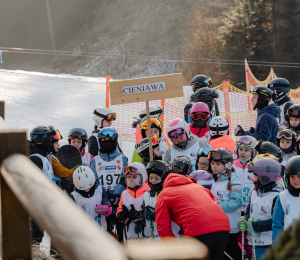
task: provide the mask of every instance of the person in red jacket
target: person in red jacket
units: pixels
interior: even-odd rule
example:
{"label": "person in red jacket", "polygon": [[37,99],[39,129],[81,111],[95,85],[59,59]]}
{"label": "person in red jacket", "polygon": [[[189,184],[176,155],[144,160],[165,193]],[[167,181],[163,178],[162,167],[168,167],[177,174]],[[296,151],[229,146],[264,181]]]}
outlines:
{"label": "person in red jacket", "polygon": [[171,226],[171,220],[181,227],[185,236],[194,237],[206,245],[209,249],[210,255],[210,259],[217,260],[222,259],[229,235],[230,229],[229,219],[219,205],[215,202],[213,194],[207,189],[193,182],[192,179],[182,175],[168,172],[162,176],[163,185],[163,189],[157,197],[155,211],[155,219],[157,223],[157,229],[160,237],[170,237],[174,236]]}

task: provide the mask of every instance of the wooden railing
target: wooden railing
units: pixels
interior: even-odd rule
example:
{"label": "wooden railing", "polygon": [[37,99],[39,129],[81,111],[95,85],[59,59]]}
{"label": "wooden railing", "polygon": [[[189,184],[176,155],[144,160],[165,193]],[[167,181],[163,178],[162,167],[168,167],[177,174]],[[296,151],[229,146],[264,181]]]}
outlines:
{"label": "wooden railing", "polygon": [[46,230],[55,246],[65,259],[72,260],[87,260],[108,259],[112,260],[139,259],[205,259],[207,252],[207,248],[197,240],[191,239],[182,239],[179,244],[176,239],[155,244],[136,244],[128,248],[120,244],[116,246],[115,240],[95,222],[90,219],[66,194],[50,182],[38,167],[28,159],[29,148],[26,131],[20,130],[8,130],[4,120],[4,102],[0,103],[0,160],[1,218],[1,254],[2,260],[22,259],[27,260],[31,259],[31,238],[29,222],[30,215],[42,230]]}

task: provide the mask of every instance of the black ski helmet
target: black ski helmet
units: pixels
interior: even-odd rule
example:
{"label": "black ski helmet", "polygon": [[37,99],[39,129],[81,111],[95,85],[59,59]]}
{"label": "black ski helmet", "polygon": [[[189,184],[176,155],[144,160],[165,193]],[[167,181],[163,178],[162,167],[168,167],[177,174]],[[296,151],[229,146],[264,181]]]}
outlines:
{"label": "black ski helmet", "polygon": [[272,99],[275,103],[281,100],[290,90],[290,85],[289,81],[283,78],[275,78],[269,82],[267,86],[268,88],[273,90],[274,92],[272,95]]}
{"label": "black ski helmet", "polygon": [[285,115],[285,119],[287,122],[290,128],[291,128],[295,131],[296,131],[300,130],[300,123],[298,126],[294,127],[293,128],[290,124],[290,117],[300,118],[300,105],[296,104],[292,105],[287,109],[287,111]]}
{"label": "black ski helmet", "polygon": [[70,145],[71,143],[71,139],[73,139],[77,138],[82,140],[82,145],[80,149],[81,153],[82,152],[86,145],[87,139],[88,138],[87,133],[84,129],[80,128],[74,128],[70,130],[68,134],[68,141]]}
{"label": "black ski helmet", "polygon": [[194,94],[194,102],[203,102],[207,104],[211,111],[212,105],[213,100],[219,97],[218,91],[214,89],[206,88],[199,88]]}
{"label": "black ski helmet", "polygon": [[[167,163],[161,160],[153,160],[155,161],[151,161],[147,164],[146,168],[148,179],[148,184],[151,188],[153,190],[158,191],[162,190],[163,184],[163,174],[168,172],[171,171],[171,166]],[[150,174],[153,173],[161,177],[161,182],[158,184],[154,185],[151,183],[150,182]]]}
{"label": "black ski helmet", "polygon": [[260,109],[267,105],[268,103],[271,99],[271,91],[267,87],[261,86],[252,86],[251,89],[251,93],[254,93],[258,95],[257,103],[254,107],[253,109],[259,108]]}
{"label": "black ski helmet", "polygon": [[189,175],[191,172],[192,165],[190,159],[188,157],[184,156],[177,156],[172,163],[172,170],[176,171],[177,172],[182,175]]}
{"label": "black ski helmet", "polygon": [[[145,139],[144,137],[141,141],[140,140],[136,146],[136,150],[139,156],[144,159],[146,160],[150,160],[149,147],[149,140],[147,136]],[[158,147],[159,147],[159,142],[155,144],[152,143],[153,157],[154,158],[155,156],[154,149]]]}
{"label": "black ski helmet", "polygon": [[300,166],[300,156],[298,155],[289,159],[285,167],[285,174],[289,183],[289,176],[292,175],[300,175],[299,164]]}
{"label": "black ski helmet", "polygon": [[47,151],[49,150],[52,144],[52,140],[56,134],[56,132],[53,126],[38,126],[34,128],[33,128],[30,133],[30,139],[33,144],[37,146],[43,147]]}
{"label": "black ski helmet", "polygon": [[213,150],[208,153],[208,159],[211,164],[211,161],[219,161],[224,164],[226,170],[229,171],[231,170],[233,162],[233,156],[231,152],[228,149],[224,148],[218,148],[214,150]]}
{"label": "black ski helmet", "polygon": [[277,146],[281,147],[280,146],[280,141],[283,137],[284,138],[288,140],[292,140],[292,142],[291,147],[287,150],[289,151],[281,149],[286,153],[290,153],[295,151],[296,145],[297,134],[293,131],[289,129],[285,129],[283,130],[278,132],[277,135]]}
{"label": "black ski helmet", "polygon": [[205,75],[198,75],[196,76],[192,79],[191,84],[193,92],[196,92],[199,88],[208,87],[213,84],[213,82],[211,78]]}
{"label": "black ski helmet", "polygon": [[273,143],[268,141],[264,141],[260,140],[255,144],[254,148],[258,153],[259,154],[271,154],[275,156],[278,160],[280,164],[283,160],[283,154],[281,148],[279,147]]}

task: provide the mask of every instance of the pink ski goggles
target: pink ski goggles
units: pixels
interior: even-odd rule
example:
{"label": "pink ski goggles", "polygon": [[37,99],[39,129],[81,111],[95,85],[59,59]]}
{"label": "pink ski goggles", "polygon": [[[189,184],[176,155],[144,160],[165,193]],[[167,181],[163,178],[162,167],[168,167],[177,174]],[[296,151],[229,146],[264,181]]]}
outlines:
{"label": "pink ski goggles", "polygon": [[190,129],[188,125],[187,127],[183,128],[177,128],[168,132],[168,137],[171,139],[177,138],[175,137],[177,136],[181,137],[182,136]]}

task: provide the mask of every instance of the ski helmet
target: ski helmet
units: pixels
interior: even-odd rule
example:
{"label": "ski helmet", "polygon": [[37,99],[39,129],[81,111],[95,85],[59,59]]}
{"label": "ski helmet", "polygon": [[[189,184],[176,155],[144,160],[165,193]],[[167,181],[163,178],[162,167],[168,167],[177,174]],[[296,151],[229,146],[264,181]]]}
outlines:
{"label": "ski helmet", "polygon": [[62,135],[61,135],[59,130],[56,130],[56,134],[53,138],[52,140],[52,144],[50,148],[50,152],[53,154],[57,154],[57,153],[54,148],[54,143],[58,142],[59,140],[63,139]]}
{"label": "ski helmet", "polygon": [[[100,146],[100,153],[110,153],[114,152],[117,148],[118,144],[118,134],[116,130],[114,128],[110,127],[104,127],[106,128],[102,128],[98,133],[98,137]],[[104,140],[107,138],[109,138],[108,140]]]}
{"label": "ski helmet", "polygon": [[290,158],[287,163],[285,167],[285,174],[289,182],[289,176],[292,175],[300,175],[299,164],[300,166],[300,156],[295,156],[291,158]]}
{"label": "ski helmet", "polygon": [[280,146],[280,141],[283,137],[284,138],[288,140],[292,140],[292,142],[291,146],[287,149],[283,149],[281,150],[285,153],[290,153],[294,151],[295,151],[296,145],[297,134],[293,131],[289,129],[285,129],[283,130],[278,132],[277,135],[277,146],[281,147]]}
{"label": "ski helmet", "polygon": [[299,142],[300,144],[300,136],[299,136],[296,141],[296,149],[297,155],[300,155]]}
{"label": "ski helmet", "polygon": [[196,179],[198,184],[207,188],[210,190],[211,190],[213,183],[214,185],[214,180],[212,174],[209,173],[209,172],[202,170],[198,170],[193,172],[189,175],[189,176]]}
{"label": "ski helmet", "polygon": [[[136,150],[139,156],[144,159],[146,160],[150,160],[149,147],[149,140],[147,136],[146,138],[142,139],[136,146]],[[154,149],[155,149],[160,146],[159,145],[160,140],[157,136],[153,136],[152,138],[152,142],[153,158],[157,157],[155,155]]]}
{"label": "ski helmet", "polygon": [[275,182],[280,176],[281,172],[281,168],[280,163],[276,160],[269,158],[263,158],[257,159],[253,158],[255,159],[251,162],[249,164],[248,172],[252,172],[257,175],[257,176],[259,180],[259,185],[257,186],[264,186],[272,182]]}
{"label": "ski helmet", "polygon": [[212,138],[213,139],[217,138],[221,136],[228,135],[229,133],[229,124],[226,118],[221,116],[217,116],[213,118],[212,119],[209,124],[210,135]]}
{"label": "ski helmet", "polygon": [[31,142],[37,146],[43,147],[47,151],[49,150],[52,144],[54,136],[56,135],[56,132],[53,126],[38,126],[34,128],[33,128],[30,133],[30,138]]}
{"label": "ski helmet", "polygon": [[289,126],[295,131],[296,131],[300,130],[300,125],[299,123],[296,127],[292,127],[290,124],[290,117],[293,117],[300,118],[300,105],[295,104],[291,106],[287,109],[287,111],[285,117],[286,121],[287,121]]}
{"label": "ski helmet", "polygon": [[257,152],[254,148],[254,147],[257,142],[257,141],[254,137],[250,136],[241,136],[236,139],[236,153],[238,158],[239,158],[238,151],[239,147],[245,147],[251,149],[252,151],[251,159],[252,159],[256,156]]}
{"label": "ski helmet", "polygon": [[99,127],[99,128],[103,128],[103,120],[111,121],[116,120],[116,113],[111,111],[109,108],[98,108],[94,110],[93,119],[95,123],[95,125]]}
{"label": "ski helmet", "polygon": [[219,161],[224,164],[225,168],[226,171],[230,171],[232,167],[233,161],[233,156],[231,152],[228,149],[224,148],[216,148],[218,149],[213,150],[208,153],[208,158],[210,162],[213,161]]}
{"label": "ski helmet", "polygon": [[[151,128],[155,128],[159,130],[159,137],[161,137],[162,126],[161,121],[157,118],[150,118],[150,122]],[[148,124],[146,116],[145,118],[141,120],[140,126],[141,132],[142,137],[145,138],[146,136],[146,132],[148,128]]]}
{"label": "ski helmet", "polygon": [[188,124],[185,120],[178,118],[175,119],[173,119],[169,124],[167,128],[167,133],[168,137],[172,140],[173,139],[178,135],[179,136],[183,136],[181,135],[186,134],[188,139],[191,137],[190,128]]}
{"label": "ski helmet", "polygon": [[267,86],[268,88],[273,90],[274,92],[272,95],[272,100],[276,103],[285,97],[290,90],[290,85],[289,81],[283,78],[276,78],[272,80],[267,84]]}
{"label": "ski helmet", "polygon": [[255,110],[256,108],[261,109],[266,106],[271,99],[271,91],[267,87],[261,86],[252,86],[251,89],[251,93],[254,94],[258,95],[257,103],[256,104],[253,108]]}
{"label": "ski helmet", "polygon": [[271,154],[275,156],[278,160],[280,164],[283,160],[283,154],[281,148],[276,145],[273,143],[268,141],[264,141],[260,140],[255,144],[254,148],[258,153],[259,154]]}
{"label": "ski helmet", "polygon": [[[210,114],[210,112],[209,108],[207,104],[202,102],[196,102],[198,103],[194,103],[190,110],[190,115],[196,127],[197,127],[197,123],[200,122],[200,123],[203,122],[204,124],[202,127],[202,128],[206,126],[206,123],[209,118]],[[201,127],[200,125],[199,127]]]}
{"label": "ski helmet", "polygon": [[76,139],[74,138],[81,139],[82,141],[82,146],[80,147],[80,151],[82,152],[86,145],[87,140],[88,138],[87,133],[84,129],[80,128],[73,128],[73,130],[72,128],[68,134],[68,141],[70,145],[71,143],[71,139]]}
{"label": "ski helmet", "polygon": [[172,170],[177,171],[179,174],[184,175],[189,175],[191,171],[192,165],[192,164],[189,158],[185,156],[177,156],[172,163]]}
{"label": "ski helmet", "polygon": [[[163,113],[164,115],[164,110],[161,108],[163,107],[149,106],[150,117],[157,118],[159,118]],[[146,117],[146,107],[142,109],[139,114],[139,117],[141,120]]]}
{"label": "ski helmet", "polygon": [[161,177],[162,177],[163,174],[170,171],[171,170],[171,166],[167,163],[163,161],[159,160],[153,160],[155,161],[151,161],[147,164],[146,168],[148,179],[148,184],[151,188],[153,190],[158,191],[162,190],[162,186],[163,184],[162,180],[161,183],[154,185],[149,181],[150,177],[150,174],[153,173]]}
{"label": "ski helmet", "polygon": [[86,166],[80,166],[76,168],[73,174],[73,180],[75,187],[79,190],[86,190],[90,188],[94,185],[96,180],[94,172],[88,167]]}
{"label": "ski helmet", "polygon": [[[126,176],[128,174],[139,175],[141,176],[140,181],[140,185],[143,184],[147,177],[147,173],[144,164],[138,162],[134,162],[123,168],[123,172]],[[126,178],[125,179],[126,181]]]}
{"label": "ski helmet", "polygon": [[[203,147],[201,148],[200,148],[197,154],[197,159],[195,168],[197,169],[195,170],[199,170],[198,167],[199,158],[202,157],[206,157],[206,158],[208,157],[208,153],[213,150],[211,149],[213,148],[207,147]],[[208,170],[210,173],[211,171],[211,167],[209,163]]]}
{"label": "ski helmet", "polygon": [[192,79],[191,84],[193,92],[196,92],[199,88],[208,87],[213,84],[213,82],[211,78],[212,77],[208,77],[205,75],[198,75],[196,76]]}
{"label": "ski helmet", "polygon": [[212,104],[213,100],[219,97],[218,91],[214,89],[206,88],[200,88],[202,89],[198,89],[194,94],[194,102],[203,102],[207,104],[210,109],[212,108]]}

